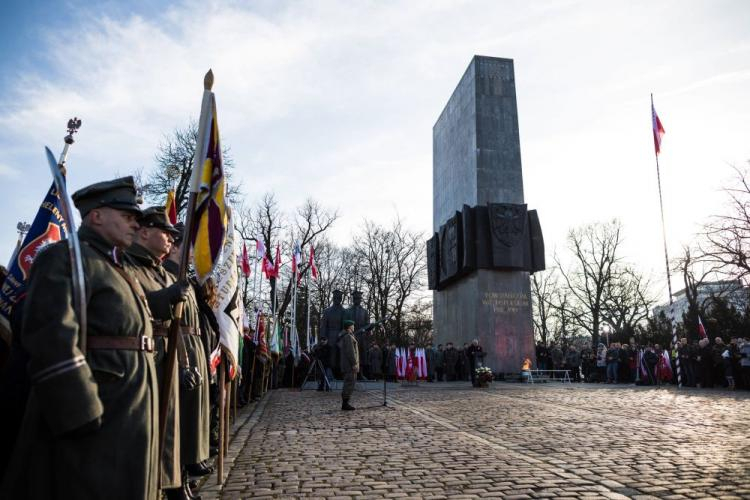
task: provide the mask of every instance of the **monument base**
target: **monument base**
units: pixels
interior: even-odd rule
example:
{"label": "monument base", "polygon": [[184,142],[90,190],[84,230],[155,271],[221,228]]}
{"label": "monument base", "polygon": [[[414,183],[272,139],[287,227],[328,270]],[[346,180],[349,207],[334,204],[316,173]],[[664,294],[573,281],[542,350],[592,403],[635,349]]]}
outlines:
{"label": "monument base", "polygon": [[496,373],[518,373],[526,356],[534,362],[534,341],[529,273],[521,271],[479,270],[443,290],[433,292],[433,317],[434,345],[452,342],[457,348],[477,338],[486,353],[484,363]]}

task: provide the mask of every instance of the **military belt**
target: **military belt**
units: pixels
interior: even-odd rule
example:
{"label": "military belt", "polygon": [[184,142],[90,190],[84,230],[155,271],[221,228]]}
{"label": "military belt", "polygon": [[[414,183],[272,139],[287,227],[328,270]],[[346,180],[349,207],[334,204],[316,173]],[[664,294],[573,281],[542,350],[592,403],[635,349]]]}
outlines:
{"label": "military belt", "polygon": [[153,336],[156,337],[167,337],[168,335],[169,328],[168,327],[161,324],[158,324],[152,323],[152,328]]}
{"label": "military belt", "polygon": [[184,335],[199,335],[199,334],[196,328],[189,326],[180,326],[180,332]]}
{"label": "military belt", "polygon": [[154,341],[152,337],[144,336],[133,337],[119,336],[89,336],[87,339],[87,350],[105,349],[124,350],[130,350],[150,352],[154,352]]}

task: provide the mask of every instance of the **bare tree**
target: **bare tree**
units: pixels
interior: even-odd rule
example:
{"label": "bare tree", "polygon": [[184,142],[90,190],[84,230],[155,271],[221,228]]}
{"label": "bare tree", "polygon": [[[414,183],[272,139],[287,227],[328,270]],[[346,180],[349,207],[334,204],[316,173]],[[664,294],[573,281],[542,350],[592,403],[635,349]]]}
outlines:
{"label": "bare tree", "polygon": [[533,312],[533,322],[535,331],[542,343],[547,346],[551,339],[550,330],[554,312],[552,299],[555,291],[558,287],[558,277],[554,267],[545,271],[534,273],[531,278],[531,289]]}
{"label": "bare tree", "polygon": [[715,271],[729,278],[741,280],[746,283],[750,274],[750,184],[749,174],[747,168],[743,169],[735,168],[735,177],[732,186],[724,190],[728,197],[728,214],[713,216],[705,226],[703,234],[707,242],[701,248],[700,259],[709,265]]}
{"label": "bare tree", "polygon": [[565,270],[556,257],[557,263],[566,285],[580,310],[573,318],[581,328],[590,333],[593,346],[598,344],[600,326],[602,322],[602,314],[607,298],[607,292],[613,280],[617,279],[617,266],[620,260],[617,254],[621,241],[621,224],[617,219],[607,223],[597,223],[584,226],[570,231],[567,238],[569,248],[573,256],[574,264],[570,270]]}
{"label": "bare tree", "polygon": [[414,292],[424,286],[426,270],[426,263],[423,253],[423,235],[404,228],[401,220],[397,218],[389,228],[378,225],[371,221],[365,221],[361,233],[355,238],[354,253],[359,257],[363,267],[363,281],[368,290],[368,303],[371,308],[371,314],[377,319],[393,316],[392,334],[400,338],[405,336],[404,312],[408,300],[413,296]]}
{"label": "bare tree", "polygon": [[604,304],[602,310],[602,319],[613,328],[614,334],[624,340],[633,335],[637,324],[641,323],[648,318],[651,308],[655,305],[656,301],[650,292],[651,285],[649,281],[630,266],[626,266],[617,272],[616,279],[611,280],[607,285]]}
{"label": "bare tree", "polygon": [[[198,138],[198,125],[196,121],[190,121],[185,128],[175,128],[173,132],[165,136],[159,145],[155,158],[155,166],[145,173],[139,172],[138,184],[141,189],[146,200],[155,204],[164,204],[169,191],[174,190],[177,208],[178,218],[182,219],[188,201],[190,186],[190,181]],[[231,180],[234,163],[228,147],[223,147],[223,165],[227,188],[227,197],[233,203],[239,199],[241,190],[240,185],[234,185]]]}

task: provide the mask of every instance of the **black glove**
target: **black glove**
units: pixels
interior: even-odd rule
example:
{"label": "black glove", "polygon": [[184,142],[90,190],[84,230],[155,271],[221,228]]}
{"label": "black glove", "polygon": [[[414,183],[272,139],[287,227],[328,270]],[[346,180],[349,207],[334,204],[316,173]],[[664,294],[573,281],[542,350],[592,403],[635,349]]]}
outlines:
{"label": "black glove", "polygon": [[187,280],[181,280],[171,285],[164,290],[166,294],[169,302],[173,305],[186,300],[190,285]]}
{"label": "black glove", "polygon": [[194,366],[190,366],[186,367],[180,367],[181,376],[180,381],[181,387],[189,391],[191,391],[201,385],[202,381],[202,377],[198,368]]}

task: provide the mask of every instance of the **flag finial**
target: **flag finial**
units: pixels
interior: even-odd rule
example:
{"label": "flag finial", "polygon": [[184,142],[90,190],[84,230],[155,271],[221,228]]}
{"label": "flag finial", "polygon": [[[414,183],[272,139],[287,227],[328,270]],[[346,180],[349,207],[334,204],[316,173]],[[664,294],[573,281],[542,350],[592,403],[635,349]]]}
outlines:
{"label": "flag finial", "polygon": [[211,91],[214,81],[214,77],[211,69],[210,68],[204,77],[204,89],[210,91]]}

